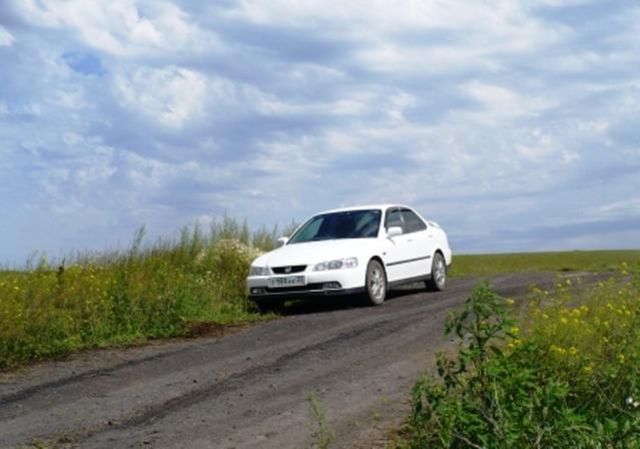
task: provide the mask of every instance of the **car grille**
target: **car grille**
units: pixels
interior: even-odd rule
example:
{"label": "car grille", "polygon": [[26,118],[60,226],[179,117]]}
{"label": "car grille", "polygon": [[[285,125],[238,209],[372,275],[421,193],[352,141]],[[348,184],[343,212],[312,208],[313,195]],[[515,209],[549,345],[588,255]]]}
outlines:
{"label": "car grille", "polygon": [[289,274],[302,272],[306,269],[306,265],[297,265],[295,266],[270,267],[274,274]]}

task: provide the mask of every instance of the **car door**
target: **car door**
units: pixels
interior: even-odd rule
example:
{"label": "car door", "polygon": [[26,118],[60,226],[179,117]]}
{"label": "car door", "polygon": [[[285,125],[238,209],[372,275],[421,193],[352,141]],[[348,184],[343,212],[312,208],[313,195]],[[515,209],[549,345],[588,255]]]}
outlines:
{"label": "car door", "polygon": [[434,249],[434,241],[433,236],[426,223],[412,210],[408,208],[402,208],[401,213],[406,239],[406,243],[408,246],[407,256],[410,262],[407,262],[407,269],[409,277],[414,277],[423,276],[429,274],[431,270],[431,260]]}
{"label": "car door", "polygon": [[401,235],[397,235],[392,237],[387,237],[388,241],[387,247],[383,255],[387,274],[387,278],[389,282],[399,281],[411,277],[411,269],[408,262],[411,258],[412,251],[410,238],[405,233],[401,209],[399,208],[389,208],[385,215],[385,233],[392,227],[400,227],[403,231]]}

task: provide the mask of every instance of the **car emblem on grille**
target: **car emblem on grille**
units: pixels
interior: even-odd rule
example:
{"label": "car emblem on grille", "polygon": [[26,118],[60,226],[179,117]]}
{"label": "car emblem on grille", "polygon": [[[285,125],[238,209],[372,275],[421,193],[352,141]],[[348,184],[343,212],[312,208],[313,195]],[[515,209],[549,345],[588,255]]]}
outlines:
{"label": "car emblem on grille", "polygon": [[289,273],[291,273],[292,269],[292,267],[285,267],[284,272],[288,274]]}

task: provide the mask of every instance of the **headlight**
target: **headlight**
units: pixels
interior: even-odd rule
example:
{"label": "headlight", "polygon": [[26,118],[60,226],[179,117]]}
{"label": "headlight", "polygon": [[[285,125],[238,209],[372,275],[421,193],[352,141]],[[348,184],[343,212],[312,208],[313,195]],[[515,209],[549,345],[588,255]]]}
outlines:
{"label": "headlight", "polygon": [[354,256],[349,258],[332,260],[319,263],[314,266],[313,271],[319,271],[332,270],[346,268],[354,268],[358,266],[358,260]]}
{"label": "headlight", "polygon": [[265,276],[269,275],[269,269],[268,267],[254,266],[250,266],[249,276]]}

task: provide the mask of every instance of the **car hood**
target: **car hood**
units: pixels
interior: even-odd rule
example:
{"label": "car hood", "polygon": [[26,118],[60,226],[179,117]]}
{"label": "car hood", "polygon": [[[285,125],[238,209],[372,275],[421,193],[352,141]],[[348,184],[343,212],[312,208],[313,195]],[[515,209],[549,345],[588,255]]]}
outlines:
{"label": "car hood", "polygon": [[321,262],[331,260],[349,257],[363,257],[364,254],[370,253],[377,239],[367,238],[362,239],[350,239],[328,240],[302,243],[288,244],[261,256],[254,261],[252,265],[261,266],[268,266],[275,267],[280,266],[303,265],[310,265]]}

